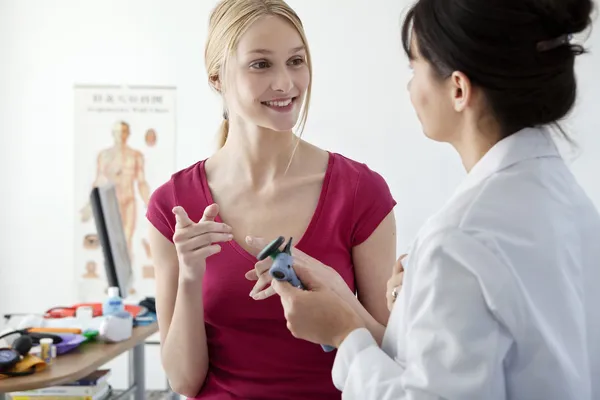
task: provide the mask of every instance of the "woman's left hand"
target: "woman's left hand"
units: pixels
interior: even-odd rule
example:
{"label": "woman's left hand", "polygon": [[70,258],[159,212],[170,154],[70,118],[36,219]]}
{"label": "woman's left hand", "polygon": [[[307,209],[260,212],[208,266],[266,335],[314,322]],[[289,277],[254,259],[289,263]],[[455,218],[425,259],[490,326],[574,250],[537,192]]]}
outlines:
{"label": "woman's left hand", "polygon": [[394,304],[401,289],[403,284],[404,273],[404,269],[402,261],[408,254],[404,254],[399,257],[392,270],[392,275],[387,283],[386,297],[388,309],[391,312]]}
{"label": "woman's left hand", "polygon": [[297,275],[307,290],[298,289],[287,282],[273,281],[271,285],[275,292],[279,294],[284,311],[284,315],[287,321],[287,327],[294,337],[318,344],[329,345],[338,348],[346,337],[354,330],[365,326],[363,321],[360,317],[340,295],[326,285],[321,278],[319,270],[305,264],[301,264],[294,267]]}
{"label": "woman's left hand", "polygon": [[[292,254],[294,261],[294,270],[301,268],[310,269],[314,280],[319,282],[343,297],[349,293],[352,294],[349,288],[341,276],[332,268],[327,266],[310,256],[294,247],[292,247]],[[266,260],[259,261],[255,264],[255,268],[247,272],[245,276],[247,280],[257,281],[249,295],[256,300],[263,300],[275,294],[273,286],[265,287],[274,281],[268,272],[272,264],[272,260],[269,256]],[[262,238],[254,237],[246,237],[246,243],[251,246],[258,254],[269,242]]]}

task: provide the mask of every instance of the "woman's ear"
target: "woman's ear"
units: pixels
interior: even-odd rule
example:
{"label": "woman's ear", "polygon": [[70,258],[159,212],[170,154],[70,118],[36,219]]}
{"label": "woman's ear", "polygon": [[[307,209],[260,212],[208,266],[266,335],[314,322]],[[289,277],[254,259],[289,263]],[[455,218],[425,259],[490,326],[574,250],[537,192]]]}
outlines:
{"label": "woman's ear", "polygon": [[452,98],[454,110],[457,112],[465,111],[464,110],[467,106],[471,100],[472,92],[472,87],[471,83],[469,79],[466,75],[461,72],[455,71],[452,75],[450,79],[451,88],[452,92]]}
{"label": "woman's ear", "polygon": [[211,85],[216,91],[220,93],[222,87],[221,82],[218,75],[214,75],[209,78],[209,80]]}

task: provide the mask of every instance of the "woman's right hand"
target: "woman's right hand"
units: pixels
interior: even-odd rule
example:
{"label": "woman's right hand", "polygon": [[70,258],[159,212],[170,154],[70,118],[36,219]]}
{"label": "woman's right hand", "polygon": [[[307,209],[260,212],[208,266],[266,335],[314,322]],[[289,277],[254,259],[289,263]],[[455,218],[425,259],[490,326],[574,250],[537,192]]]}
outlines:
{"label": "woman's right hand", "polygon": [[212,204],[205,208],[202,219],[197,223],[193,222],[189,217],[186,211],[180,206],[174,207],[172,211],[176,217],[176,224],[173,239],[178,256],[180,280],[201,280],[204,274],[206,265],[206,259],[211,256],[220,252],[222,247],[217,243],[227,242],[233,239],[232,230],[228,225],[216,222],[215,219],[218,214],[219,209],[217,204]]}

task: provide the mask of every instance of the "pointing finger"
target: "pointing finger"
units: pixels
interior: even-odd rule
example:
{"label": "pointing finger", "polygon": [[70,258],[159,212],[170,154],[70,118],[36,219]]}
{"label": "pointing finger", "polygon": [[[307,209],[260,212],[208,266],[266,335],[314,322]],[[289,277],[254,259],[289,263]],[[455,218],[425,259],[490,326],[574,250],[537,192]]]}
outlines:
{"label": "pointing finger", "polygon": [[175,214],[176,218],[176,228],[182,229],[190,226],[194,224],[194,223],[189,217],[187,213],[184,208],[180,206],[177,206],[173,208],[172,212]]}
{"label": "pointing finger", "polygon": [[202,222],[210,221],[214,221],[217,216],[219,212],[219,207],[217,204],[213,203],[205,208],[203,215],[201,219]]}

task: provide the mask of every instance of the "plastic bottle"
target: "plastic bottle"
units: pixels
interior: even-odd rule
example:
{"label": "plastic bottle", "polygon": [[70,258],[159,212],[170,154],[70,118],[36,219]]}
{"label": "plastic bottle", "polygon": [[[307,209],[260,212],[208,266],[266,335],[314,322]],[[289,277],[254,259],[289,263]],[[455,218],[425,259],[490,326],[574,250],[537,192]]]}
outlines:
{"label": "plastic bottle", "polygon": [[76,309],[76,321],[79,328],[84,332],[88,330],[92,324],[93,318],[93,308],[90,306],[81,306]]}
{"label": "plastic bottle", "polygon": [[123,301],[119,295],[119,287],[108,287],[108,297],[103,304],[103,315],[106,316],[115,315],[119,314],[124,311],[124,306]]}

